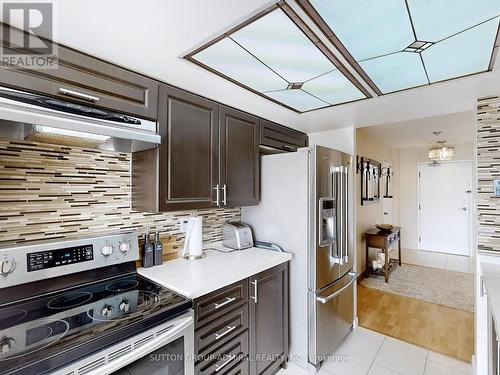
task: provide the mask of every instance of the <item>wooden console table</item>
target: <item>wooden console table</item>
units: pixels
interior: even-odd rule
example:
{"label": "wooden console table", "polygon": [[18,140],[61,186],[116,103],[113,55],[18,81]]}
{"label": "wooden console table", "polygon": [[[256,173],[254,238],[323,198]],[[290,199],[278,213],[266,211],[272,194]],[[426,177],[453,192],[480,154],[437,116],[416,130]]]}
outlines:
{"label": "wooden console table", "polygon": [[[365,233],[366,245],[366,270],[367,274],[373,273],[377,275],[382,275],[385,277],[385,281],[388,282],[389,274],[397,265],[401,266],[401,239],[400,235],[401,227],[393,227],[390,232],[380,231],[377,229],[370,230]],[[385,254],[385,265],[381,270],[377,271],[374,270],[370,263],[369,256],[369,247],[381,249]],[[389,250],[397,240],[398,244],[398,260],[393,259],[389,259]]]}

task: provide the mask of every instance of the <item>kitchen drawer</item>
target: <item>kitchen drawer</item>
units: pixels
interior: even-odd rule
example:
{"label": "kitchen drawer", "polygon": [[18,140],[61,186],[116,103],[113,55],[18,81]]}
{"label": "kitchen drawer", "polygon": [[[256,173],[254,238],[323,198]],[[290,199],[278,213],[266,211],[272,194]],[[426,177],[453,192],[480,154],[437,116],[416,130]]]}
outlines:
{"label": "kitchen drawer", "polygon": [[249,363],[248,359],[242,359],[236,366],[232,366],[231,368],[224,372],[219,372],[216,374],[221,375],[248,375],[250,370],[249,369]]}
{"label": "kitchen drawer", "polygon": [[246,279],[220,289],[198,299],[194,300],[195,320],[195,328],[201,327],[202,325],[207,323],[227,314],[230,311],[236,307],[245,303],[248,301],[248,280]]}
{"label": "kitchen drawer", "polygon": [[196,330],[195,335],[195,353],[199,353],[213,346],[219,345],[230,340],[248,328],[248,303],[245,304],[228,313]]}
{"label": "kitchen drawer", "polygon": [[307,146],[308,142],[308,138],[306,134],[265,120],[260,120],[260,143],[261,145],[279,149],[286,151],[294,151],[298,148]]}
{"label": "kitchen drawer", "polygon": [[[54,69],[24,69],[12,66],[0,68],[0,85],[51,96],[83,104],[99,107],[150,119],[157,119],[158,83],[154,80],[139,74],[64,46],[60,45],[56,48],[58,68]],[[11,27],[11,33],[22,34],[20,30]],[[5,46],[5,40],[0,40],[1,44]],[[3,28],[9,27],[2,23]],[[27,53],[33,52],[26,49]]]}
{"label": "kitchen drawer", "polygon": [[249,343],[248,330],[239,335],[232,340],[213,351],[205,353],[203,356],[204,360],[195,365],[195,373],[198,375],[211,375],[215,374],[219,375],[224,374],[233,374],[232,369],[237,366],[242,361],[246,362],[249,351]]}

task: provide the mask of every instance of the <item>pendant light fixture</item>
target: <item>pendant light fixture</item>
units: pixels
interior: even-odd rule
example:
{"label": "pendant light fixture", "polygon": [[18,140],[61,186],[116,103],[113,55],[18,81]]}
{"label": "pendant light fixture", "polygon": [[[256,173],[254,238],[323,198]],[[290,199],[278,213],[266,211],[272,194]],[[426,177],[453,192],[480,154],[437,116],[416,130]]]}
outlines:
{"label": "pendant light fixture", "polygon": [[[451,146],[446,146],[446,140],[438,140],[436,146],[430,147],[428,153],[428,157],[432,162],[436,162],[450,160],[454,159],[455,152],[455,148]],[[432,133],[437,136],[438,136],[443,132],[439,131],[437,131]]]}

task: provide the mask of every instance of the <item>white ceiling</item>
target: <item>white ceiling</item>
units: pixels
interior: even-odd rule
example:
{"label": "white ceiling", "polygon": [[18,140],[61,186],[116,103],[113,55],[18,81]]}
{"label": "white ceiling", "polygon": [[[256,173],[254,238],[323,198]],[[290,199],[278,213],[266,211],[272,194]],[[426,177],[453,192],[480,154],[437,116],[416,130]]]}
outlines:
{"label": "white ceiling", "polygon": [[[425,118],[362,128],[365,134],[387,146],[394,149],[401,149],[423,147],[427,147],[433,145],[439,140],[446,140],[448,145],[455,145],[469,143],[473,142],[475,129],[474,128],[474,112],[470,111]],[[441,135],[437,136],[432,133],[436,131],[442,131]]]}
{"label": "white ceiling", "polygon": [[478,96],[500,93],[500,71],[493,72],[380,97],[303,114],[299,115],[250,92],[182,59],[186,53],[275,2],[267,0],[184,0],[180,1],[168,0],[54,0],[56,7],[55,17],[57,30],[56,40],[67,45],[140,72],[174,85],[263,117],[308,132],[313,132],[350,126],[367,126],[375,124],[404,121],[418,118],[472,110]]}

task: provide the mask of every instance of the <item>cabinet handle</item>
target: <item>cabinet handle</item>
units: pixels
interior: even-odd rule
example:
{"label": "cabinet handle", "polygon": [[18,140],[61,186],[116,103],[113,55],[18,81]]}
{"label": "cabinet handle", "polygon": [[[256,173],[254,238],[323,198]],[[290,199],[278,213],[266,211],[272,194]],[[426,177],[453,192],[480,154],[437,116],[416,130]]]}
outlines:
{"label": "cabinet handle", "polygon": [[60,94],[80,99],[86,100],[92,102],[97,102],[101,99],[99,97],[93,96],[75,91],[63,88],[59,88],[59,92]]}
{"label": "cabinet handle", "polygon": [[226,301],[225,301],[221,303],[214,303],[214,308],[217,309],[218,309],[226,305],[235,301],[236,299],[236,297],[226,297]]}
{"label": "cabinet handle", "polygon": [[295,147],[284,144],[283,146],[282,144],[282,148],[285,150],[292,151],[297,151],[297,147],[296,149]]}
{"label": "cabinet handle", "polygon": [[223,193],[223,198],[222,203],[225,207],[227,204],[227,187],[225,183],[222,187]]}
{"label": "cabinet handle", "polygon": [[497,352],[496,369],[496,375],[500,375],[500,342],[498,340],[498,336],[497,338]]}
{"label": "cabinet handle", "polygon": [[219,206],[220,208],[220,201],[219,190],[219,186],[217,183],[216,187],[212,188],[216,191],[216,200],[214,202],[218,208]]}
{"label": "cabinet handle", "polygon": [[227,360],[220,365],[219,365],[216,364],[215,368],[215,372],[217,372],[224,368],[226,366],[232,361],[236,358],[236,355],[231,355]]}
{"label": "cabinet handle", "polygon": [[256,304],[258,301],[258,280],[256,279],[250,283],[253,285],[254,285],[254,296],[251,297],[254,301]]}
{"label": "cabinet handle", "polygon": [[215,340],[219,340],[221,338],[225,336],[231,332],[236,329],[236,326],[227,326],[227,330],[219,334],[217,332],[215,335]]}

